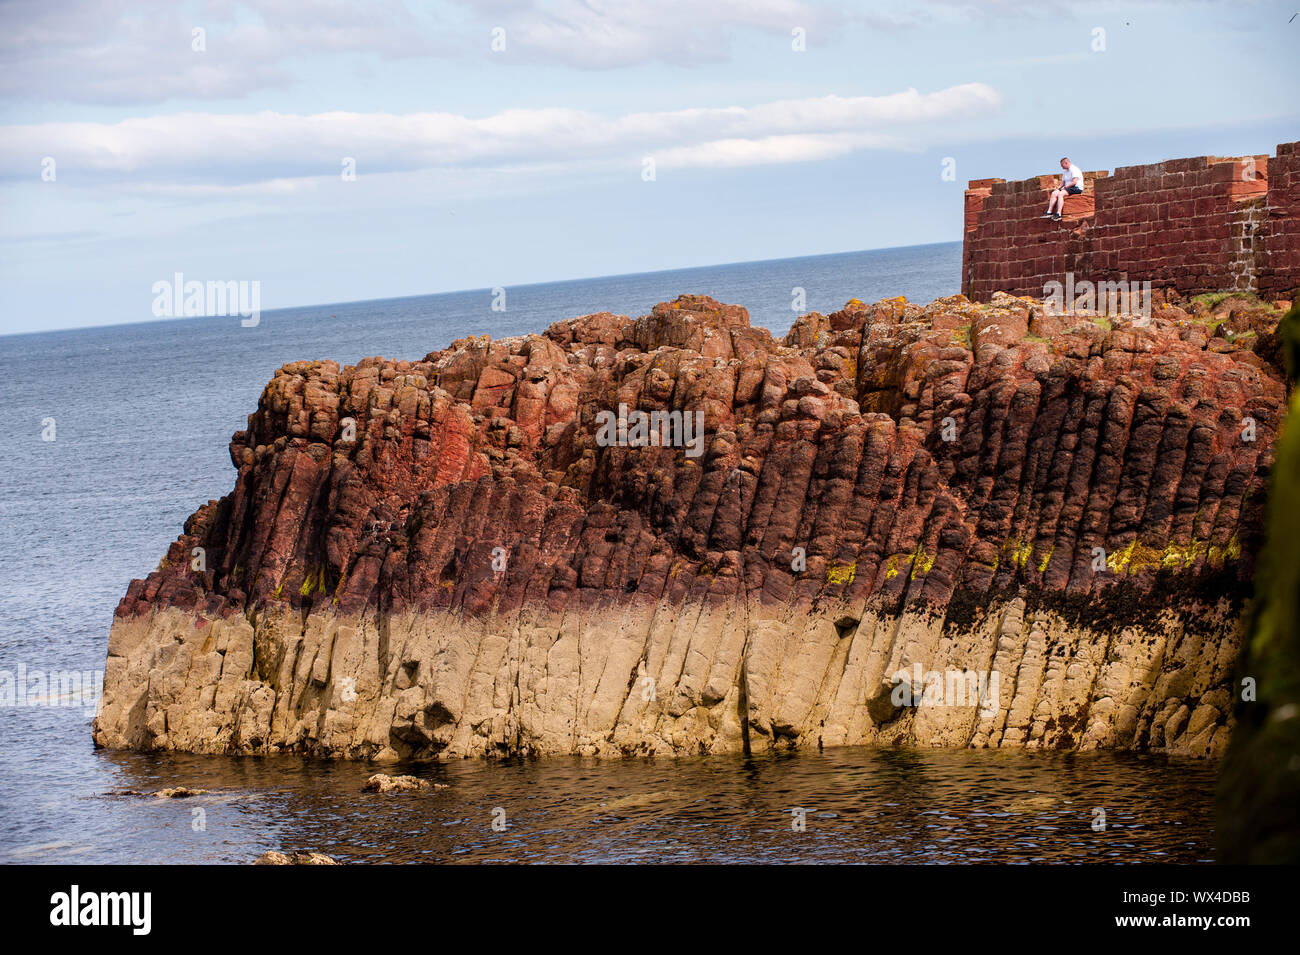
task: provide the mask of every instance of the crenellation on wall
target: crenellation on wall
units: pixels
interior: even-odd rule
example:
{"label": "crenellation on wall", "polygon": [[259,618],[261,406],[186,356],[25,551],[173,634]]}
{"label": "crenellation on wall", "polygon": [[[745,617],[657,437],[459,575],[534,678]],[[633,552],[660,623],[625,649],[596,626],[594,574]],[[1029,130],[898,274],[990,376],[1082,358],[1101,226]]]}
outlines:
{"label": "crenellation on wall", "polygon": [[1016,181],[985,179],[972,181],[966,193],[962,292],[976,301],[988,301],[996,291],[1042,296],[1046,282],[1061,281],[1067,272],[1092,281],[1150,282],[1152,289],[1168,289],[1186,295],[1228,290],[1252,291],[1270,295],[1290,294],[1300,283],[1300,154],[1295,143],[1279,145],[1275,156],[1193,157],[1084,173],[1085,193],[1067,198],[1060,222],[1041,218],[1057,176],[1038,176]]}

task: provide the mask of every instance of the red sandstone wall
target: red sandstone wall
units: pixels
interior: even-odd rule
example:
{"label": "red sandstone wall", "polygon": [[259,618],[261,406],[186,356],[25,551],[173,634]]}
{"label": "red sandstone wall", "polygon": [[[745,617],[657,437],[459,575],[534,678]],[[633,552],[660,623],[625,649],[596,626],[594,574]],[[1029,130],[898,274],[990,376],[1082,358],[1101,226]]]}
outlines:
{"label": "red sandstone wall", "polygon": [[[1174,289],[1185,295],[1229,289],[1256,290],[1275,295],[1300,285],[1300,159],[1294,143],[1279,147],[1277,160],[1264,156],[1231,158],[1201,157],[1117,169],[1114,174],[1085,172],[1085,194],[1068,199],[1061,223],[1040,218],[1057,177],[1043,176],[1016,182],[993,179],[972,181],[966,195],[962,290],[968,297],[983,301],[997,291],[1040,296],[1047,281],[1064,281],[1066,272],[1073,272],[1076,280],[1151,282],[1153,289]],[[1275,177],[1270,186],[1270,163]]]}
{"label": "red sandstone wall", "polygon": [[963,292],[974,300],[987,300],[994,291],[1041,295],[1043,283],[1062,274],[1085,250],[1076,227],[1090,216],[1096,182],[1108,173],[1085,172],[1085,194],[1067,199],[1061,223],[1041,218],[1057,178],[1045,175],[1022,181],[984,180],[976,193],[985,193],[975,209],[969,191],[967,195],[967,226],[963,254]]}
{"label": "red sandstone wall", "polygon": [[1260,292],[1269,295],[1289,293],[1295,290],[1300,269],[1300,143],[1279,144],[1276,158],[1270,162],[1266,217],[1259,230],[1263,250],[1258,259],[1258,287]]}
{"label": "red sandstone wall", "polygon": [[[1124,167],[1098,186],[1096,215],[1089,225],[1088,242],[1092,251],[1087,278],[1103,281],[1150,281],[1155,288],[1173,288],[1184,294],[1253,287],[1249,262],[1242,259],[1243,215],[1262,204],[1250,201],[1263,196],[1267,187],[1267,156],[1232,159],[1197,157],[1144,166]],[[1244,253],[1249,260],[1249,243]]]}

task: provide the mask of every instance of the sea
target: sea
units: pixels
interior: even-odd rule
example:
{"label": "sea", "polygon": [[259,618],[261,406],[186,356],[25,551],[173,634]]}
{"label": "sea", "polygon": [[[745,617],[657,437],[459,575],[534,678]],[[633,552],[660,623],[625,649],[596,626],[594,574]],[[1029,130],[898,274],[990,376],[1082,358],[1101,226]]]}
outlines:
{"label": "sea", "polygon": [[[343,862],[704,862],[715,863],[1212,862],[1214,764],[1145,754],[843,749],[762,755],[604,761],[577,757],[382,767],[290,757],[212,757],[97,751],[89,734],[96,693],[47,687],[49,673],[84,673],[87,687],[102,676],[112,612],[131,579],[149,574],[195,508],[232,490],[235,474],[227,449],[277,368],[294,360],[328,358],[347,364],[368,356],[417,359],[469,334],[502,337],[542,331],[553,321],[605,310],[635,317],[683,293],[700,293],[750,309],[751,321],[781,336],[802,311],[833,312],[853,297],[868,302],[900,294],[919,303],[959,291],[960,242],[527,285],[265,311],[254,328],[233,317],[177,319],[0,337],[0,863],[250,863],[266,850],[324,852]],[[429,793],[377,796],[360,790],[376,769],[414,774],[448,786]],[[209,792],[181,800],[147,795],[177,785]],[[141,314],[149,316],[150,290],[141,289]]]}

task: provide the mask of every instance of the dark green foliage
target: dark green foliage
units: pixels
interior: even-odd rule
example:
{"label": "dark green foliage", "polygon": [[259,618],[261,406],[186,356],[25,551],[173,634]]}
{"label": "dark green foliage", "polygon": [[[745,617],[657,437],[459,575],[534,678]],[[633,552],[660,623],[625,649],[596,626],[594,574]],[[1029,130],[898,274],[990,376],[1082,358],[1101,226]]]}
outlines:
{"label": "dark green foliage", "polygon": [[[1268,508],[1268,538],[1257,569],[1254,601],[1247,619],[1245,640],[1235,686],[1237,724],[1219,778],[1216,834],[1222,863],[1300,863],[1300,429],[1293,424],[1300,413],[1300,391],[1292,398],[1288,423],[1278,444]],[[1300,301],[1284,318],[1285,355],[1291,380],[1300,369]],[[1256,700],[1241,700],[1243,679],[1256,682]]]}

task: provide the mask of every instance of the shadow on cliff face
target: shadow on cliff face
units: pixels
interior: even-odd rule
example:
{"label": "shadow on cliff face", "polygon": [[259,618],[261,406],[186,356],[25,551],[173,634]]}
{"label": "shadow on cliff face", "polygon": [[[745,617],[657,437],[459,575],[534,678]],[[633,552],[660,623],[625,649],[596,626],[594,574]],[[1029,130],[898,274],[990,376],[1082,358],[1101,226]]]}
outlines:
{"label": "shadow on cliff face", "polygon": [[[1237,728],[1227,752],[1218,783],[1216,836],[1222,863],[1294,864],[1300,862],[1300,431],[1293,425],[1286,427],[1278,443],[1268,508],[1267,541],[1257,569],[1255,599],[1247,621],[1247,634],[1238,671]],[[1300,368],[1300,305],[1299,301],[1290,310],[1280,328],[1289,381],[1292,385],[1289,419],[1293,422],[1300,411],[1300,392],[1293,389]]]}

